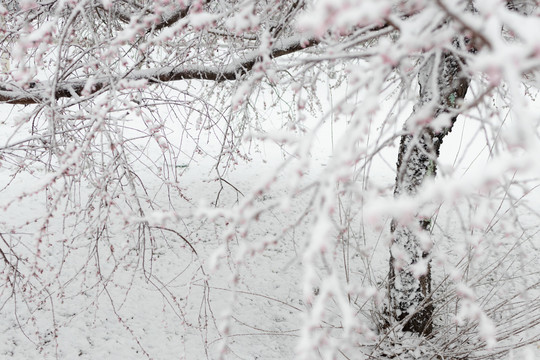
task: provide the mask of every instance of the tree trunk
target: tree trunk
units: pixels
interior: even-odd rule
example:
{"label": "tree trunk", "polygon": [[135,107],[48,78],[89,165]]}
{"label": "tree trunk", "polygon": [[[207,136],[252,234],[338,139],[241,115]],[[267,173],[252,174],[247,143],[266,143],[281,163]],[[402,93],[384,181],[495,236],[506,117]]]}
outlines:
{"label": "tree trunk", "polygon": [[[394,195],[415,195],[427,177],[435,177],[440,146],[445,135],[450,132],[457,117],[456,108],[465,95],[470,80],[462,73],[459,60],[453,53],[439,53],[431,56],[420,70],[418,78],[420,87],[419,102],[415,105],[412,116],[405,122],[404,128],[407,133],[401,137],[397,163],[397,171]],[[403,321],[404,330],[424,334],[431,334],[433,307],[430,297],[431,291],[430,245],[420,241],[417,231],[429,231],[431,226],[430,219],[419,219],[419,227],[399,223],[395,218],[391,223],[392,241],[390,256],[389,288],[390,311],[394,320]],[[437,127],[432,125],[443,113],[449,118],[449,122]],[[417,271],[424,263],[425,267],[423,272]],[[420,118],[425,112],[427,119]]]}

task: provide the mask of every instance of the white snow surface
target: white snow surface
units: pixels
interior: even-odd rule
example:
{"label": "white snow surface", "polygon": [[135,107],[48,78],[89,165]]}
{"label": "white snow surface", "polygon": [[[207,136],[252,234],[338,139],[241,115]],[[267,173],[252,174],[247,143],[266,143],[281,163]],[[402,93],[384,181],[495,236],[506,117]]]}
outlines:
{"label": "white snow surface", "polygon": [[[0,183],[8,189],[0,200],[3,252],[7,241],[24,255],[26,277],[7,276],[1,291],[0,358],[27,359],[115,359],[119,358],[146,359],[259,359],[332,358],[341,352],[351,358],[366,359],[380,339],[370,310],[382,306],[385,296],[384,280],[388,269],[389,217],[414,217],[418,208],[434,201],[439,207],[433,261],[434,283],[449,276],[461,301],[440,324],[452,329],[476,323],[479,329],[472,331],[490,348],[497,348],[498,320],[484,310],[490,301],[504,294],[504,286],[485,298],[486,284],[505,281],[497,271],[486,273],[481,265],[499,261],[514,240],[499,233],[487,238],[463,227],[462,214],[482,224],[500,220],[511,231],[512,221],[499,216],[490,197],[479,198],[478,193],[494,191],[493,197],[500,197],[497,186],[508,169],[516,169],[521,177],[534,179],[529,189],[512,189],[519,198],[519,190],[528,194],[529,213],[521,208],[522,224],[536,227],[539,193],[534,191],[538,165],[531,164],[529,157],[511,162],[505,155],[491,162],[489,151],[476,140],[482,135],[480,124],[461,120],[442,146],[438,180],[427,184],[417,198],[392,199],[397,146],[384,148],[373,160],[367,177],[355,179],[350,160],[347,139],[351,132],[366,130],[350,128],[346,122],[318,122],[317,117],[306,122],[306,126],[319,132],[294,135],[279,132],[282,120],[270,111],[265,124],[270,135],[253,134],[247,144],[253,148],[250,161],[241,160],[228,172],[218,206],[214,206],[220,186],[212,167],[216,160],[209,155],[199,155],[174,164],[182,175],[175,180],[183,195],[167,192],[153,172],[162,165],[156,161],[155,168],[135,168],[144,179],[149,196],[157,206],[140,216],[124,205],[117,206],[111,222],[97,232],[84,226],[85,216],[71,213],[62,201],[55,205],[55,217],[49,219],[46,185],[61,180],[58,173],[36,168],[20,174],[17,181],[8,185],[12,171],[6,165],[0,168]],[[426,350],[417,340],[397,334],[395,346],[390,350],[384,345],[375,354],[399,354],[408,359],[421,359]],[[345,179],[344,184],[375,189],[365,194],[365,208],[355,205],[360,199],[336,197],[336,179]],[[523,261],[537,271],[538,254],[530,239],[525,240]],[[508,353],[511,359],[531,359],[539,355],[537,343]],[[340,214],[351,219],[346,230],[350,246],[342,246],[346,237],[335,237],[336,221]],[[90,198],[90,184],[84,182],[71,190],[82,205]],[[3,127],[16,129],[11,106],[2,106],[5,115]],[[141,238],[135,223],[154,228],[153,238]],[[0,145],[24,140],[22,134],[11,138],[8,131],[1,134]],[[158,159],[163,150],[158,146],[146,148],[148,159]],[[370,126],[373,135],[385,128],[378,118]],[[219,152],[219,143],[206,142],[207,154]],[[470,269],[459,265],[462,257],[472,257]],[[538,300],[538,289],[526,294],[534,305]],[[474,199],[474,207],[453,199]],[[17,291],[12,296],[12,280],[17,280]],[[474,301],[484,295],[485,304]],[[73,164],[79,153],[71,153]],[[477,269],[479,276],[467,277]],[[102,201],[116,201],[106,195]],[[515,270],[509,263],[507,273]],[[512,287],[528,285],[516,282]],[[139,87],[138,82],[125,85]]]}

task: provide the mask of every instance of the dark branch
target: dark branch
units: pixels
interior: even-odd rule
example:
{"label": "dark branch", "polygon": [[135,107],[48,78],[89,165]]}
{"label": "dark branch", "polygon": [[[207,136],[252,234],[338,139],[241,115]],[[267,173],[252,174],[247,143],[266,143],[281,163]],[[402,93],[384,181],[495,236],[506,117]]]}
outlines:
{"label": "dark branch", "polygon": [[[231,65],[220,68],[216,67],[190,66],[186,67],[172,66],[154,69],[133,71],[126,75],[115,78],[95,79],[90,88],[85,88],[87,84],[87,79],[74,80],[59,84],[52,95],[48,83],[29,83],[27,89],[21,89],[9,84],[0,84],[0,103],[19,104],[25,105],[43,103],[61,98],[68,98],[81,96],[86,89],[85,95],[89,95],[106,88],[109,84],[124,80],[147,80],[151,84],[183,80],[207,80],[220,82],[239,79],[253,69],[254,65],[262,60],[261,55],[254,55],[242,61],[235,62]],[[312,39],[307,41],[289,40],[283,46],[275,48],[270,52],[270,57],[275,58],[294,53],[309,47],[317,45],[319,41]]]}
{"label": "dark branch", "polygon": [[154,29],[154,30],[158,31],[167,27],[169,27],[183,18],[186,17],[190,9],[190,7],[186,7],[176,12],[172,15],[168,17],[163,19],[163,21],[156,25]]}

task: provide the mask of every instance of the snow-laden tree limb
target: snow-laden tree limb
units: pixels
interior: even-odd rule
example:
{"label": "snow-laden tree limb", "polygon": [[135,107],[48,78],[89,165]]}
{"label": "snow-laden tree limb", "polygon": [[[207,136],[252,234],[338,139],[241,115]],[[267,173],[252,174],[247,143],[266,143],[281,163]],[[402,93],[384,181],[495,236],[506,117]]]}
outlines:
{"label": "snow-laden tree limb", "polygon": [[[529,264],[538,264],[538,251],[528,252],[538,236],[539,212],[528,200],[540,186],[538,101],[540,57],[538,1],[442,0],[149,0],[11,1],[0,3],[0,107],[4,109],[0,118],[0,274],[5,280],[0,288],[4,333],[14,340],[0,344],[0,351],[13,357],[32,356],[21,340],[23,331],[42,357],[86,356],[104,344],[96,333],[106,334],[124,358],[133,350],[153,358],[255,358],[300,358],[466,358],[497,341],[507,349],[540,340],[540,331],[524,332],[540,324],[540,303],[523,299],[538,299],[538,277]],[[89,344],[70,341],[70,333],[87,329]],[[431,333],[428,340],[407,332]],[[118,332],[112,328],[110,319],[119,319]],[[253,346],[257,337],[263,346]]]}
{"label": "snow-laden tree limb", "polygon": [[[121,80],[134,81],[146,80],[148,84],[152,84],[182,80],[207,80],[220,82],[231,80],[237,80],[253,69],[254,65],[262,60],[262,56],[257,52],[251,55],[247,55],[245,59],[234,61],[229,65],[224,67],[206,66],[169,66],[153,69],[135,70],[116,78],[105,77],[94,79],[87,78],[67,81],[61,83],[56,86],[52,97],[48,95],[52,92],[49,82],[29,82],[25,90],[8,83],[0,84],[0,102],[12,104],[21,104],[25,105],[50,102],[60,98],[67,98],[84,95],[89,95],[106,88],[110,83],[116,83]],[[314,39],[302,39],[298,37],[292,37],[280,42],[283,45],[273,48],[270,52],[270,58],[276,58],[294,53],[316,45],[320,42]]]}

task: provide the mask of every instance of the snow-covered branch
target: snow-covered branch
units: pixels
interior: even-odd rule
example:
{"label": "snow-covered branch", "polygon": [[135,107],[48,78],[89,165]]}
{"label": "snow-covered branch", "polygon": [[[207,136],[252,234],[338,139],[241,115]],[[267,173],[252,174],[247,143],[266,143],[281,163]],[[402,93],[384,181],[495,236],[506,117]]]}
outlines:
{"label": "snow-covered branch", "polygon": [[[0,102],[12,104],[21,104],[25,105],[50,102],[60,98],[67,98],[84,95],[89,95],[108,88],[109,84],[116,83],[122,80],[128,81],[145,81],[150,84],[192,79],[215,81],[219,82],[231,80],[237,80],[252,70],[256,63],[262,61],[262,56],[256,53],[241,60],[234,61],[229,65],[224,67],[206,66],[170,66],[158,68],[132,71],[125,75],[114,78],[106,77],[94,79],[87,79],[69,80],[58,84],[53,91],[50,83],[44,82],[29,82],[26,88],[22,89],[8,83],[0,84]],[[314,39],[301,39],[299,36],[280,41],[281,45],[274,47],[270,52],[270,58],[276,58],[294,53],[316,45],[318,41]]]}
{"label": "snow-covered branch", "polygon": [[0,331],[9,341],[0,342],[0,355],[11,358],[187,358],[406,359],[501,359],[520,346],[540,341],[540,314],[538,266],[540,163],[536,159],[540,151],[540,56],[538,0],[146,0],[8,1],[0,3],[0,277]]}

